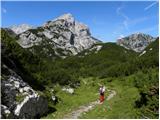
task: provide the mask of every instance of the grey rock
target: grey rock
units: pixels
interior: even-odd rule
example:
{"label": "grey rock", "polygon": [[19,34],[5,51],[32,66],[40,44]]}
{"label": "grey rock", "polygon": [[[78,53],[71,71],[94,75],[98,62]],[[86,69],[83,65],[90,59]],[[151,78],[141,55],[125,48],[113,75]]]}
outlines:
{"label": "grey rock", "polygon": [[149,44],[155,40],[156,39],[151,36],[146,34],[140,33],[135,33],[137,34],[133,34],[127,37],[122,38],[117,40],[117,44],[126,48],[126,49],[130,49],[135,51],[138,52],[142,52]]}
{"label": "grey rock", "polygon": [[17,34],[19,34],[23,32],[27,31],[27,30],[32,28],[32,26],[25,24],[21,24],[23,25],[19,25],[17,26],[15,25],[10,27],[10,29],[16,33]]}
{"label": "grey rock", "polygon": [[[6,119],[10,114],[14,115],[10,118],[38,118],[48,111],[48,104],[46,99],[45,98],[41,96],[26,83],[24,82],[22,78],[13,71],[3,64],[2,67],[9,71],[7,73],[7,75],[3,73],[3,76],[4,78],[1,83],[2,97],[2,103],[4,106],[2,106],[3,110],[3,115]],[[5,105],[7,107],[4,107]]]}
{"label": "grey rock", "polygon": [[19,40],[17,41],[23,48],[27,48],[31,47],[35,45],[39,45],[37,44],[42,41],[42,38],[37,36],[38,35],[36,35],[29,31],[27,31],[19,35]]}
{"label": "grey rock", "polygon": [[48,109],[47,105],[47,101],[42,97],[39,96],[35,94],[34,95],[26,96],[24,100],[19,104],[17,106],[14,112],[15,115],[19,117],[17,118],[40,118],[40,116],[44,114],[47,110]]}
{"label": "grey rock", "polygon": [[139,57],[145,54],[146,53],[145,49],[139,56]]}
{"label": "grey rock", "polygon": [[[18,35],[19,39],[17,42],[24,48],[30,48],[33,46],[38,45],[41,43],[42,43],[47,40],[49,41],[48,44],[52,45],[54,52],[55,50],[56,55],[61,56],[64,58],[69,55],[75,55],[80,52],[91,47],[93,45],[99,42],[101,42],[92,37],[88,27],[85,25],[75,20],[73,16],[72,15],[68,13],[69,14],[65,14],[51,21],[46,22],[45,24],[32,30],[33,29],[30,29]],[[63,50],[64,51],[63,54],[56,50],[59,48]],[[46,49],[48,49],[47,46]]]}
{"label": "grey rock", "polygon": [[73,94],[74,93],[74,89],[72,88],[68,88],[64,87],[63,89],[62,87],[62,91],[64,91],[68,93]]}

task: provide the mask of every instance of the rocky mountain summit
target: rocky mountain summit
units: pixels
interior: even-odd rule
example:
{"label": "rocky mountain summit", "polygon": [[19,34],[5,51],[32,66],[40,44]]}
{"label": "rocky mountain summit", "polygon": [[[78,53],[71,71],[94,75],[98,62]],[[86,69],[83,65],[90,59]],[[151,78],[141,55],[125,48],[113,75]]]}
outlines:
{"label": "rocky mountain summit", "polygon": [[131,35],[117,40],[117,44],[124,47],[128,49],[131,49],[137,52],[140,52],[144,50],[149,44],[155,40],[155,38],[149,35],[141,33],[135,33],[137,34],[133,34]]}
{"label": "rocky mountain summit", "polygon": [[65,14],[51,21],[46,22],[45,24],[39,27],[33,29],[33,28],[26,30],[27,29],[22,29],[24,30],[23,32],[18,29],[19,30],[11,29],[14,31],[17,33],[18,33],[18,43],[24,48],[29,48],[32,52],[35,51],[35,47],[39,46],[43,46],[43,49],[46,49],[42,51],[45,54],[52,57],[53,56],[57,55],[58,56],[62,56],[75,55],[80,52],[84,50],[89,48],[96,43],[100,42],[100,41],[92,37],[88,27],[85,25],[75,20],[75,19],[72,15],[68,13],[69,14]]}

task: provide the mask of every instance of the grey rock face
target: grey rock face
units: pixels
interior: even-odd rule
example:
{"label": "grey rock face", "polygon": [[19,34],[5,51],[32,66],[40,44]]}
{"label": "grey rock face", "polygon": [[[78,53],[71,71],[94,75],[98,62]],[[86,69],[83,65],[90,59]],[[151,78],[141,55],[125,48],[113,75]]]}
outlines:
{"label": "grey rock face", "polygon": [[[20,76],[19,76],[13,71],[3,64],[3,70],[7,71],[7,73],[5,76],[3,73],[2,78],[1,84],[2,100],[2,104],[1,108],[3,108],[2,111],[2,118],[39,118],[41,116],[48,111],[48,104],[46,99],[41,96],[35,91],[26,83],[24,82]],[[11,116],[12,114],[12,117]]]}
{"label": "grey rock face", "polygon": [[149,44],[155,40],[156,39],[151,36],[146,34],[139,33],[135,33],[137,34],[133,34],[127,37],[122,38],[117,40],[117,44],[124,47],[128,49],[131,49],[137,52],[140,52],[144,50]]}
{"label": "grey rock face", "polygon": [[23,25],[13,26],[12,26],[9,28],[17,34],[19,34],[23,32],[27,31],[27,30],[32,28],[32,26],[25,24],[21,24]]}
{"label": "grey rock face", "polygon": [[38,45],[39,42],[42,41],[42,38],[37,36],[31,32],[27,31],[25,33],[21,34],[19,38],[21,39],[17,41],[19,42],[18,43],[24,47],[22,48],[26,48],[31,47],[34,45]]}
{"label": "grey rock face", "polygon": [[[85,25],[76,21],[75,21],[74,17],[70,14],[65,14],[51,21],[46,22],[43,26],[28,30],[18,35],[19,37],[18,43],[24,48],[29,48],[35,45],[39,45],[40,42],[46,41],[46,39],[51,42],[50,43],[54,44],[54,48],[59,48],[65,51],[66,51],[66,55],[71,53],[72,55],[76,55],[77,53],[89,48],[94,44],[101,41],[98,41],[92,37],[90,33],[89,28]],[[59,52],[55,50],[57,53],[59,56]]]}

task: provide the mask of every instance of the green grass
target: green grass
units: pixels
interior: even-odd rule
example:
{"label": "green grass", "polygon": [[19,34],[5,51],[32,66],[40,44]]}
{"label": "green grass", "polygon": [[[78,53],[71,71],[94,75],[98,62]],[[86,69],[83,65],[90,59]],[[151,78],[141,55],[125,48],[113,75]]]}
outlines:
{"label": "green grass", "polygon": [[[92,119],[96,118],[97,119],[117,119],[122,118],[120,119],[131,118],[137,118],[138,111],[134,108],[134,104],[135,100],[139,98],[139,96],[138,89],[133,86],[132,85],[132,77],[128,77],[126,78],[118,79],[111,82],[112,83],[107,83],[106,81],[106,85],[111,89],[113,89],[115,90],[117,94],[113,98],[108,101],[106,101],[101,105],[96,106],[96,108],[91,111],[88,112],[82,115],[80,118],[87,119],[87,118]],[[125,84],[124,80],[128,80],[125,82],[129,82],[125,85],[124,82]]]}
{"label": "green grass", "polygon": [[[108,101],[106,101],[101,105],[96,106],[95,109],[92,110],[82,115],[80,118],[91,118],[89,119],[98,118],[111,118],[109,119],[116,118],[137,118],[137,114],[138,112],[134,107],[134,102],[139,98],[139,94],[138,89],[133,86],[133,80],[134,80],[132,76],[128,76],[130,77],[112,78],[100,79],[96,78],[90,78],[82,79],[81,82],[81,86],[77,89],[76,90],[74,95],[69,94],[64,92],[60,90],[60,87],[55,88],[58,90],[57,96],[63,101],[59,103],[54,107],[58,110],[55,112],[50,114],[43,118],[51,119],[54,118],[63,118],[63,116],[77,109],[79,106],[87,104],[100,98],[99,97],[98,91],[99,87],[98,83],[104,83],[106,87],[112,90],[115,90],[117,94],[112,98]],[[110,80],[110,79],[114,80],[110,82],[106,82]],[[106,92],[106,97],[110,94]]]}
{"label": "green grass", "polygon": [[[88,79],[83,79],[81,82],[81,86],[77,89],[76,89],[74,94],[73,95],[65,92],[61,90],[59,86],[55,89],[58,89],[55,91],[58,91],[56,95],[62,100],[54,107],[58,110],[55,112],[50,114],[45,117],[42,118],[44,119],[59,118],[63,118],[63,116],[78,108],[79,106],[87,104],[98,99],[99,98],[98,91],[99,87],[97,83],[98,81],[98,79],[94,78],[86,78]],[[86,85],[85,83],[86,81]]]}
{"label": "green grass", "polygon": [[16,101],[20,103],[21,102],[23,101],[26,96],[27,95],[24,95],[20,94],[16,96]]}

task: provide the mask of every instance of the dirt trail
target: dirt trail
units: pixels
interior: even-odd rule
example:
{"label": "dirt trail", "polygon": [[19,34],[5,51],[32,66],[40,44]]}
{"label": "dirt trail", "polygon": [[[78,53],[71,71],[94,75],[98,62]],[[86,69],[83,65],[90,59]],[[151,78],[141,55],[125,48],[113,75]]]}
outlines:
{"label": "dirt trail", "polygon": [[[64,116],[64,119],[78,119],[81,115],[82,113],[87,112],[90,110],[92,110],[96,105],[100,104],[99,100],[92,102],[87,105],[81,106],[76,110],[75,110],[68,114]],[[109,96],[107,96],[106,100],[109,100],[116,95],[116,91],[112,90],[106,90],[110,93]]]}

